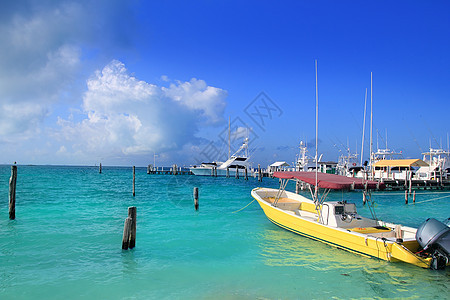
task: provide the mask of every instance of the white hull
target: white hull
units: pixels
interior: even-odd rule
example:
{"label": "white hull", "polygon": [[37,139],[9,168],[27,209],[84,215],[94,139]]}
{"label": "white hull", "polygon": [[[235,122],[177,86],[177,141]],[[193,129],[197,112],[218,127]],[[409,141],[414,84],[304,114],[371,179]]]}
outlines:
{"label": "white hull", "polygon": [[[196,168],[190,168],[190,170],[194,175],[199,176],[213,176],[213,169],[209,168],[198,167]],[[227,175],[227,171],[223,169],[216,169],[218,178],[219,177],[226,177]],[[229,176],[231,177],[235,177],[236,175],[236,170],[234,169],[229,169]],[[245,172],[243,169],[239,169],[239,176],[244,176]],[[248,176],[252,176],[252,172],[248,170]]]}

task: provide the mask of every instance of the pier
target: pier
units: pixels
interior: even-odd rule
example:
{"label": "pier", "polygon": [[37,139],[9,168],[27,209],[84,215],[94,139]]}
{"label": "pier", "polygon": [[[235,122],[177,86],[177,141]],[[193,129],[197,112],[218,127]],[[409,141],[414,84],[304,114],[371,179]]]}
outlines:
{"label": "pier", "polygon": [[407,189],[416,190],[437,190],[450,189],[450,180],[441,180],[443,181],[435,180],[411,180],[411,181],[399,179],[397,180],[386,180],[386,179],[382,181],[385,185],[385,190],[409,190]]}
{"label": "pier", "polygon": [[[152,165],[148,165],[147,168],[147,174],[166,175],[193,175],[189,168],[185,167],[180,167],[176,165],[172,165],[171,167],[153,167]],[[262,178],[267,177],[272,177],[268,170],[259,168],[257,169],[253,169],[250,173],[250,168],[248,173],[248,177]],[[212,172],[209,176],[214,177],[216,173]],[[245,176],[245,171],[242,171],[242,174],[244,178]]]}
{"label": "pier", "polygon": [[188,169],[190,168],[180,167],[174,165],[171,167],[154,167],[150,164],[147,168],[147,174],[166,175],[193,175],[193,173]]}

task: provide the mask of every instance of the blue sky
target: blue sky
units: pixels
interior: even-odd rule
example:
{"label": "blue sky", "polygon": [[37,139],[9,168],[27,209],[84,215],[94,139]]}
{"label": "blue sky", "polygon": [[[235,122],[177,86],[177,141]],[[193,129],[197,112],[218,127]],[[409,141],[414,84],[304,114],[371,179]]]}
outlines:
{"label": "blue sky", "polygon": [[[247,126],[250,133],[253,161],[265,165],[277,160],[294,161],[300,140],[305,140],[312,148],[315,132],[315,86],[314,59],[319,61],[319,150],[326,160],[335,160],[350,147],[352,152],[361,151],[361,142],[365,88],[370,89],[370,71],[374,79],[374,144],[384,148],[387,131],[388,148],[403,152],[404,157],[418,157],[431,146],[447,148],[450,74],[450,3],[446,1],[261,1],[106,1],[3,1],[0,5],[0,151],[0,163],[47,164],[63,164],[146,165],[153,162],[155,152],[157,165],[188,165],[207,160],[221,158],[227,153],[226,138],[228,119],[232,121],[233,149],[238,148]],[[367,119],[365,152],[367,158],[369,128]]]}

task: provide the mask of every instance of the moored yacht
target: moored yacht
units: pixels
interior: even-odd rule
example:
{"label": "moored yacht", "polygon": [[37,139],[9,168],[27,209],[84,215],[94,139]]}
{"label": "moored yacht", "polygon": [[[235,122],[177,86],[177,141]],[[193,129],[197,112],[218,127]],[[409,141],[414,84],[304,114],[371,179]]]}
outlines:
{"label": "moored yacht", "polygon": [[203,163],[199,166],[194,166],[189,169],[194,175],[201,176],[236,176],[236,172],[239,172],[240,175],[244,175],[245,170],[247,170],[248,177],[252,175],[252,171],[250,167],[249,158],[250,158],[248,149],[249,139],[245,138],[243,143],[239,149],[224,162]]}
{"label": "moored yacht", "polygon": [[428,165],[420,168],[417,172],[418,179],[429,180],[437,180],[448,179],[450,176],[450,151],[446,151],[442,149],[436,149],[430,148],[428,152],[422,153],[423,159]]}

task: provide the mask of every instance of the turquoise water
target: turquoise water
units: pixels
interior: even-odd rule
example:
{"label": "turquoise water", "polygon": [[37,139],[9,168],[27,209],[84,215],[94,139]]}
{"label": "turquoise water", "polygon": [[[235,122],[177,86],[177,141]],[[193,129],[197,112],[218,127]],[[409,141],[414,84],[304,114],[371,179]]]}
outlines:
{"label": "turquoise water", "polygon": [[[443,299],[449,296],[450,270],[432,271],[401,263],[393,263],[366,258],[307,239],[281,229],[269,222],[256,202],[239,211],[253,200],[250,195],[251,189],[258,186],[278,187],[278,180],[265,178],[262,184],[252,178],[247,181],[243,179],[161,175],[147,175],[144,168],[136,168],[136,196],[132,197],[132,168],[103,167],[102,174],[94,167],[19,166],[16,197],[16,220],[12,221],[8,219],[8,181],[11,173],[10,166],[0,166],[0,219],[0,299],[245,299],[323,299],[376,298]],[[449,192],[417,193],[415,205],[405,205],[403,193],[378,193],[374,195],[377,205],[377,214],[382,219],[416,227],[429,216],[442,220],[450,216]],[[128,206],[137,206],[137,232],[136,249],[125,251],[121,250],[123,226]],[[355,201],[361,214],[369,216],[368,208],[362,206],[361,193],[331,193],[329,199],[347,199]],[[192,187],[199,187],[199,211],[193,210]]]}

